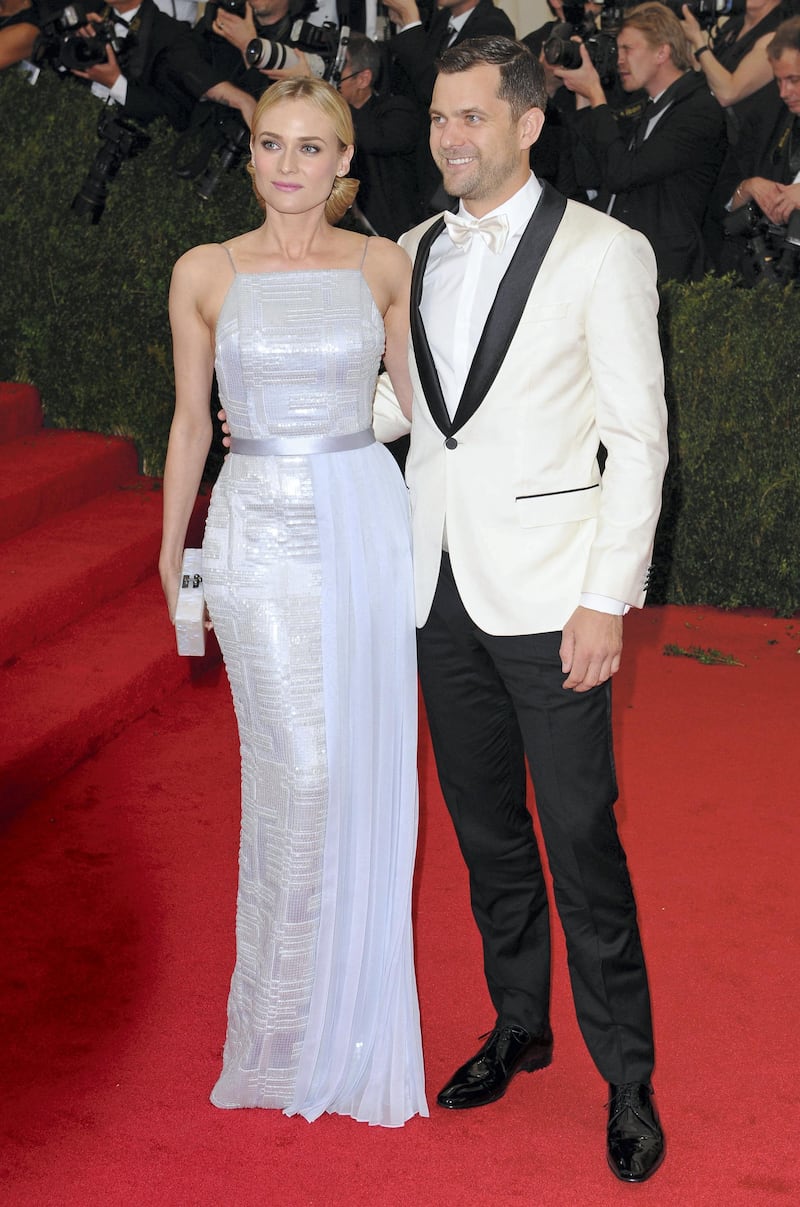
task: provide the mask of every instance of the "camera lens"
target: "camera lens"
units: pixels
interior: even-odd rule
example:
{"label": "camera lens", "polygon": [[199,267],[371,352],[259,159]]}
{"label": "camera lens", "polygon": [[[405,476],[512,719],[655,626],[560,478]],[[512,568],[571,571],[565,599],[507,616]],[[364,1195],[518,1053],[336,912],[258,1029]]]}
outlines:
{"label": "camera lens", "polygon": [[285,65],[287,54],[287,49],[283,44],[265,39],[255,38],[248,43],[244,53],[248,66],[254,66],[261,70],[281,69]]}
{"label": "camera lens", "polygon": [[544,56],[548,64],[570,70],[578,69],[581,65],[580,46],[575,42],[557,37],[551,37],[544,45]]}

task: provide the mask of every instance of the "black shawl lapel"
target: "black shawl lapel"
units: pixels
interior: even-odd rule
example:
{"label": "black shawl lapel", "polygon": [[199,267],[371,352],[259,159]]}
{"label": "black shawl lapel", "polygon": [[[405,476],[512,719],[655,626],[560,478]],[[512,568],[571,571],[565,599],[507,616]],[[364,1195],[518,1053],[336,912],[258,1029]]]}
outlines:
{"label": "black shawl lapel", "polygon": [[432,418],[444,434],[450,434],[451,423],[444,400],[438,375],[431,353],[420,312],[420,303],[424,273],[432,244],[444,228],[444,219],[440,216],[424,234],[418,247],[413,266],[411,293],[411,328],[412,342],[419,376]]}
{"label": "black shawl lapel", "polygon": [[[499,371],[515,333],[536,277],[565,211],[566,199],[548,184],[543,181],[543,192],[521,238],[510,264],[500,284],[471,364],[462,395],[452,423],[448,423],[448,433],[458,431],[478,409]],[[447,415],[443,399],[442,408]]]}

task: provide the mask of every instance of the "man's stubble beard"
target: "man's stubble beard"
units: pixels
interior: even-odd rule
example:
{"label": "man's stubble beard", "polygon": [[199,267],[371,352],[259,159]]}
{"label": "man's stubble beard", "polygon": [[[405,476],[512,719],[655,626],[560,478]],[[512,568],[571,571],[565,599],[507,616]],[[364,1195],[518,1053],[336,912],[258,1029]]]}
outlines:
{"label": "man's stubble beard", "polygon": [[445,191],[451,196],[470,201],[482,201],[500,190],[516,173],[519,167],[519,159],[516,152],[506,160],[487,165],[478,156],[473,166],[473,170],[469,176],[462,176],[448,184],[448,171],[445,164],[445,157],[440,154],[439,161]]}

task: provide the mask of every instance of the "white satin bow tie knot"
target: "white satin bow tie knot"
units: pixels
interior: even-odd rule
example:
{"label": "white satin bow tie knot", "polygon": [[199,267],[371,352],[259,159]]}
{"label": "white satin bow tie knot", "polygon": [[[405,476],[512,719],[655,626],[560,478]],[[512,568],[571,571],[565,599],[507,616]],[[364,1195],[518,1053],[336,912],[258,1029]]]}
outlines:
{"label": "white satin bow tie knot", "polygon": [[455,246],[466,247],[476,232],[481,237],[492,252],[497,255],[503,250],[509,233],[509,225],[507,216],[503,214],[477,219],[447,212],[443,215],[447,231]]}

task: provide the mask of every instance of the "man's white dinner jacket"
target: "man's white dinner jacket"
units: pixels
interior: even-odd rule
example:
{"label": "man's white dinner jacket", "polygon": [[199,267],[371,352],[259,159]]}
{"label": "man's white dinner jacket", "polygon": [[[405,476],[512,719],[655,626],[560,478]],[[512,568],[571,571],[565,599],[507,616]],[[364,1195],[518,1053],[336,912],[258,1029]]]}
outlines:
{"label": "man's white dinner jacket", "polygon": [[[410,363],[413,391],[413,423],[406,472],[412,507],[417,624],[425,623],[437,583],[445,530],[454,576],[467,612],[481,629],[497,636],[561,630],[585,591],[642,607],[647,587],[667,453],[663,372],[656,317],[658,303],[654,254],[644,236],[579,203],[569,202],[550,244],[520,246],[500,288],[485,340],[452,421],[443,405],[418,308],[424,263],[439,217],[423,222],[399,240],[415,262]],[[408,429],[384,375],[375,398],[375,428],[378,439],[389,440]],[[537,254],[544,259],[531,289],[523,277]],[[608,453],[602,476],[596,459],[601,441]],[[552,189],[544,188],[547,204],[564,203]],[[542,209],[541,201],[529,229],[533,234]]]}

